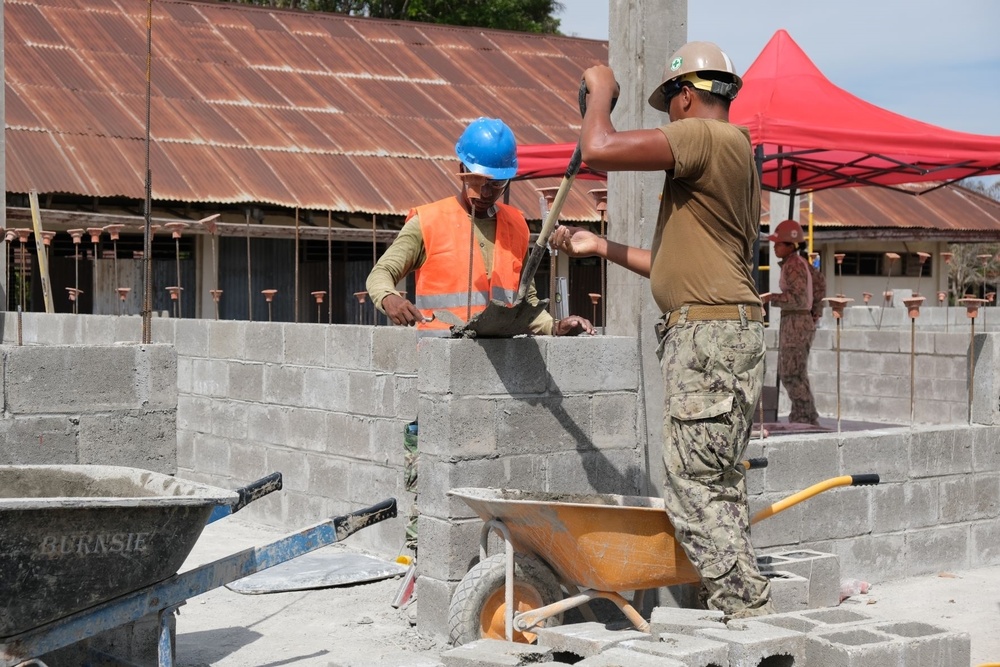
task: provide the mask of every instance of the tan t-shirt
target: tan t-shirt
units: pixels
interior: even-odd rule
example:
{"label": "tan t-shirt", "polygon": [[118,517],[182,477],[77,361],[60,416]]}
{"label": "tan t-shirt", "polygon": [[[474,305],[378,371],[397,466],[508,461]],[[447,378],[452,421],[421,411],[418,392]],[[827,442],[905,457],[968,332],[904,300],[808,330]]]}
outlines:
{"label": "tan t-shirt", "polygon": [[761,304],[752,278],[754,241],[759,231],[760,187],[748,131],[743,127],[716,120],[690,118],[673,122],[661,128],[670,143],[675,159],[675,167],[665,180],[657,227],[652,243],[651,290],[658,307],[665,312],[687,305]]}

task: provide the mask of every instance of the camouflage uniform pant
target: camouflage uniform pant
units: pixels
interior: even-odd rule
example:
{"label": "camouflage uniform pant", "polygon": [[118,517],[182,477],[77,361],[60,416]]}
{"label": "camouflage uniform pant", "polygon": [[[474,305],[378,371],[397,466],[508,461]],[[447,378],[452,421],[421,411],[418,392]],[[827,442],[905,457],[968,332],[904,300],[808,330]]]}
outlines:
{"label": "camouflage uniform pant", "polygon": [[808,423],[817,424],[819,419],[809,381],[807,368],[809,355],[815,331],[815,323],[810,313],[782,313],[779,330],[779,350],[778,373],[781,382],[785,387],[791,402],[791,409],[788,422]]}
{"label": "camouflage uniform pant", "polygon": [[773,613],[768,579],[760,574],[750,539],[750,521],[742,459],[749,439],[753,409],[761,393],[764,355],[763,324],[743,321],[709,321],[687,322],[685,315],[665,334],[658,349],[665,386],[664,459],[666,468],[665,503],[678,541],[702,577],[702,598],[709,609],[720,610],[731,618]]}

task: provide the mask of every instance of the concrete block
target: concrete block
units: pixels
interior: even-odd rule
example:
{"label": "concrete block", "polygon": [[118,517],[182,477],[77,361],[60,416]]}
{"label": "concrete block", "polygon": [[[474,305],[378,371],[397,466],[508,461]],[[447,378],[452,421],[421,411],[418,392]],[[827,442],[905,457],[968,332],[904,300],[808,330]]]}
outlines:
{"label": "concrete block", "polygon": [[454,461],[422,452],[418,463],[419,487],[418,504],[422,513],[441,518],[470,518],[477,516],[466,503],[457,498],[446,495],[450,489],[463,487],[504,488],[514,488],[531,491],[547,491],[544,463],[537,457],[530,456],[460,461]]}
{"label": "concrete block", "polygon": [[1000,474],[992,473],[979,475],[967,475],[942,479],[940,483],[940,518],[942,523],[954,523],[997,518],[1000,514]]}
{"label": "concrete block", "polygon": [[247,408],[249,404],[241,402],[220,399],[212,401],[211,416],[212,424],[210,432],[214,435],[223,438],[233,440],[244,440],[247,436]]}
{"label": "concrete block", "polygon": [[208,321],[197,319],[184,319],[176,321],[174,343],[178,355],[189,357],[207,357],[209,349]]}
{"label": "concrete block", "polygon": [[246,358],[245,349],[245,333],[247,322],[243,321],[218,320],[210,322],[208,332],[209,346],[208,357],[225,360],[242,360]]}
{"label": "concrete block", "polygon": [[589,397],[580,395],[541,397],[536,399],[502,398],[497,400],[497,451],[502,456],[545,453],[564,450],[592,449]]}
{"label": "concrete block", "polygon": [[319,410],[300,408],[290,408],[288,415],[288,425],[285,435],[284,445],[300,451],[325,451],[327,445],[326,440],[327,435],[325,431],[327,412]]}
{"label": "concrete block", "polygon": [[545,364],[545,347],[548,341],[547,337],[530,337],[528,338],[471,340],[429,339],[421,341],[418,350],[419,359],[418,390],[422,393],[468,395],[499,395],[542,394],[547,388],[547,372]]}
{"label": "concrete block", "polygon": [[188,394],[192,393],[193,372],[193,359],[186,357],[178,357],[177,364],[177,391],[182,394]]}
{"label": "concrete block", "polygon": [[197,359],[192,360],[191,370],[192,374],[191,387],[192,394],[221,398],[230,395],[228,362],[212,359]]}
{"label": "concrete block", "polygon": [[612,630],[602,623],[592,622],[585,622],[547,628],[540,628],[535,631],[538,638],[537,645],[551,649],[555,653],[570,653],[583,658],[597,655],[615,646],[628,641],[636,641],[651,642],[652,637],[648,634],[634,629]]}
{"label": "concrete block", "polygon": [[826,435],[771,439],[767,441],[765,455],[768,459],[767,478],[767,491],[788,493],[799,491],[815,482],[839,475],[838,437],[834,434]]}
{"label": "concrete block", "polygon": [[420,451],[437,456],[464,459],[497,456],[497,400],[489,397],[467,396],[437,396],[427,395],[419,401],[420,429]]}
{"label": "concrete block", "polygon": [[909,429],[888,429],[884,430],[842,434],[839,451],[840,459],[839,474],[853,474],[871,472],[877,472],[880,476],[880,483],[899,482],[906,481],[909,477],[907,452],[910,444],[910,436]]}
{"label": "concrete block", "polygon": [[793,573],[779,570],[768,570],[760,573],[770,581],[771,600],[775,610],[779,613],[804,610],[809,608],[809,580]]}
{"label": "concrete block", "polygon": [[835,667],[878,667],[909,664],[902,662],[902,645],[883,633],[874,631],[873,626],[858,626],[854,627],[814,632],[805,637],[805,664]]}
{"label": "concrete block", "polygon": [[557,393],[589,392],[597,387],[604,391],[635,391],[638,386],[638,348],[634,337],[597,336],[584,337],[557,337],[547,341],[545,361],[549,376],[548,390]]}
{"label": "concrete block", "polygon": [[[13,414],[43,414],[143,408],[135,364],[137,360],[135,346],[16,346],[6,348],[4,369],[6,412]],[[176,376],[171,377],[171,386],[176,397]],[[148,388],[143,384],[142,395],[148,396]]]}
{"label": "concrete block", "polygon": [[405,463],[405,448],[403,444],[403,432],[408,420],[394,419],[366,419],[368,424],[370,456],[372,460],[378,461],[388,466],[402,469]]}
{"label": "concrete block", "polygon": [[231,443],[229,456],[230,474],[234,480],[238,480],[237,486],[243,485],[259,479],[276,471],[267,469],[267,458],[266,449],[263,445],[241,441]]}
{"label": "concrete block", "polygon": [[639,396],[633,392],[622,392],[620,393],[594,393],[590,399],[591,442],[597,449],[614,448],[631,448],[639,442],[638,416]]}
{"label": "concrete block", "polygon": [[[354,505],[353,510],[369,506],[388,497],[393,497],[402,490],[402,475],[400,471],[372,463],[364,462],[354,462],[351,469],[351,473],[346,491],[346,498],[350,499]],[[394,545],[402,544],[404,535],[400,529],[398,539],[388,542]]]}
{"label": "concrete block", "polygon": [[448,611],[457,582],[444,581],[425,576],[421,576],[418,571],[416,582],[416,589],[419,601],[417,608],[417,630],[421,635],[435,638],[443,643],[448,643]]}
{"label": "concrete block", "polygon": [[[169,317],[154,316],[151,321],[151,342],[159,344],[173,344],[175,340],[175,333],[177,320]],[[87,340],[86,335],[81,335],[74,340]]]}
{"label": "concrete block", "polygon": [[581,667],[684,667],[684,663],[679,661],[650,654],[638,652],[632,649],[618,648],[612,648],[601,654],[574,663]]}
{"label": "concrete block", "polygon": [[820,608],[833,607],[839,604],[840,572],[839,560],[836,555],[807,549],[793,549],[780,551],[758,556],[758,564],[762,572],[779,571],[792,573],[804,578],[809,582],[807,608]]}
{"label": "concrete block", "polygon": [[729,648],[726,644],[699,637],[679,634],[662,633],[657,637],[649,638],[622,642],[619,648],[678,661],[688,667],[721,667],[729,664],[728,654]]}
{"label": "concrete block", "polygon": [[964,438],[970,440],[973,451],[973,471],[978,472],[995,472],[1000,471],[1000,448],[996,444],[1000,439],[1000,427],[994,426],[983,426],[975,425],[969,427],[967,433],[957,433],[955,438]]}
{"label": "concrete block", "polygon": [[765,664],[785,662],[790,665],[805,665],[804,646],[805,634],[752,620],[742,621],[731,621],[722,628],[705,628],[694,631],[696,636],[725,643],[729,646],[729,664],[733,667],[749,667]]}
{"label": "concrete block", "polygon": [[284,364],[323,367],[326,363],[326,352],[327,326],[317,324],[295,323],[285,323],[283,327],[284,347]]}
{"label": "concrete block", "polygon": [[283,327],[281,323],[265,322],[246,322],[244,332],[244,358],[249,361],[255,361],[279,364],[283,362],[284,358]]}
{"label": "concrete block", "polygon": [[[807,503],[800,503],[771,516],[755,524],[751,528],[752,541],[756,548],[761,549],[775,548],[800,543],[801,539],[803,518]],[[766,493],[749,499],[750,513],[751,517],[762,510],[785,498],[789,494]],[[759,471],[750,471],[755,473]]]}
{"label": "concrete block", "polygon": [[468,571],[479,559],[479,548],[481,531],[483,524],[479,519],[448,520],[422,514],[418,520],[420,574],[436,579],[456,582],[462,579]]}
{"label": "concrete block", "polygon": [[395,396],[392,414],[409,422],[417,419],[418,411],[419,394],[417,388],[417,379],[415,375],[397,375],[395,377]]}
{"label": "concrete block", "polygon": [[[366,417],[336,412],[327,412],[326,417],[326,426],[322,436],[328,453],[355,459],[365,460],[369,459],[371,452],[372,420]],[[394,440],[398,447],[403,449],[401,428],[399,434]],[[393,447],[392,442],[386,446]]]}
{"label": "concrete block", "polygon": [[298,366],[290,366],[279,363],[265,363],[263,374],[263,394],[265,402],[282,405],[299,406],[303,404],[303,397],[305,368]]}
{"label": "concrete block", "polygon": [[60,416],[9,416],[0,420],[0,465],[29,464],[78,464],[78,429],[76,417]]}
{"label": "concrete block", "polygon": [[376,401],[376,375],[369,371],[348,371],[348,396],[347,411],[356,414],[373,415],[377,413],[373,408]]}
{"label": "concrete block", "polygon": [[871,506],[872,486],[834,488],[823,493],[802,504],[803,510],[801,542],[811,542],[828,539],[847,538],[871,533],[873,520]]}
{"label": "concrete block", "polygon": [[142,339],[142,326],[141,317],[136,314],[131,316],[123,316],[114,318],[113,329],[113,338],[115,343],[139,343]]}
{"label": "concrete block", "polygon": [[517,666],[545,661],[552,659],[552,651],[546,648],[532,645],[489,639],[481,639],[446,651],[441,654],[441,661],[447,667],[477,667],[489,665],[502,665]]}
{"label": "concrete block", "polygon": [[236,361],[230,361],[224,365],[228,372],[229,397],[237,400],[259,402],[263,401],[263,388],[264,364],[255,362],[248,363]]}
{"label": "concrete block", "polygon": [[176,410],[150,412],[136,411],[117,411],[107,414],[82,414],[79,420],[79,446],[78,463],[85,464],[118,465],[141,468],[173,475],[177,468]]}
{"label": "concrete block", "polygon": [[971,527],[972,535],[972,544],[970,548],[970,565],[974,568],[996,565],[1000,564],[1000,523],[994,521],[975,524]]}
{"label": "concrete block", "polygon": [[290,408],[275,405],[246,403],[247,440],[264,444],[281,444],[284,440],[284,435],[287,425],[287,415]]}
{"label": "concrete block", "polygon": [[968,633],[950,631],[941,627],[919,622],[901,620],[897,622],[880,623],[874,626],[875,629],[899,641],[902,646],[902,664],[907,666],[928,667],[947,667],[971,664],[971,639]]}
{"label": "concrete block", "polygon": [[342,369],[334,369],[305,367],[303,371],[303,383],[301,397],[301,403],[304,407],[341,412],[348,412],[350,401],[350,372]]}
{"label": "concrete block", "polygon": [[372,345],[373,333],[380,328],[361,325],[332,325],[327,327],[326,354],[326,363],[330,368],[351,369],[370,369],[372,365]]}
{"label": "concrete block", "polygon": [[135,356],[133,360],[136,389],[141,407],[148,409],[175,409],[178,392],[177,352],[170,346],[160,345],[132,346],[121,346],[133,351]]}
{"label": "concrete block", "polygon": [[905,576],[909,577],[949,570],[966,569],[970,568],[970,545],[971,527],[967,524],[960,524],[952,526],[921,529],[908,531],[905,536],[905,552],[906,569]]}
{"label": "concrete block", "polygon": [[872,489],[873,530],[875,534],[896,532],[913,528],[927,527],[938,524],[939,498],[939,483],[932,478],[901,484],[882,484]]}
{"label": "concrete block", "polygon": [[911,477],[918,478],[971,472],[972,464],[972,445],[968,438],[956,438],[955,431],[952,427],[915,427],[912,432],[909,457]]}
{"label": "concrete block", "polygon": [[392,327],[376,327],[373,333],[372,344],[372,366],[373,370],[416,375],[418,368],[417,339],[415,328],[394,326]]}
{"label": "concrete block", "polygon": [[229,455],[229,442],[222,438],[208,434],[195,434],[194,441],[194,469],[204,474],[219,475],[224,476],[228,475],[230,470]]}
{"label": "concrete block", "polygon": [[544,456],[546,471],[547,488],[567,493],[610,493],[628,495],[644,495],[645,485],[644,456],[638,449],[616,449],[612,450],[558,452]]}
{"label": "concrete block", "polygon": [[815,549],[836,554],[839,558],[842,576],[871,580],[895,580],[908,576],[906,559],[899,557],[907,552],[906,535],[898,533],[861,536],[845,540],[832,540],[828,542],[812,545]]}
{"label": "concrete block", "polygon": [[722,611],[666,607],[654,607],[650,617],[650,632],[654,637],[665,633],[691,635],[702,629],[717,629],[725,627],[723,619],[724,615]]}

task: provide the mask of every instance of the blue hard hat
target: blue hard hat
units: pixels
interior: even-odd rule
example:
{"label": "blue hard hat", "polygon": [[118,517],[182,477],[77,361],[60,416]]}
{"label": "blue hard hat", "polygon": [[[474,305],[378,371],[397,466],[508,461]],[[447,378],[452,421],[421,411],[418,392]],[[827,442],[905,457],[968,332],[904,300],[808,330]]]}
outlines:
{"label": "blue hard hat", "polygon": [[484,175],[492,179],[503,180],[513,178],[517,172],[517,164],[516,141],[513,133],[507,125],[500,120],[481,117],[470,123],[459,139],[455,147],[456,155],[470,172]]}

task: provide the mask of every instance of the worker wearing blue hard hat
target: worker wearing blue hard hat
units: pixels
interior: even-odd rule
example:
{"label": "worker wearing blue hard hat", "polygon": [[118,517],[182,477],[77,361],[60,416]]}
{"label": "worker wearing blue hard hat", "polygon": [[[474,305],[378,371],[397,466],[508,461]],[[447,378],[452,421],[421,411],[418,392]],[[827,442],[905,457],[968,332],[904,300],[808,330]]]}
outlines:
{"label": "worker wearing blue hard hat", "polygon": [[[417,327],[421,335],[450,336],[450,324],[435,317],[434,312],[445,310],[466,322],[479,313],[494,299],[512,304],[517,293],[522,264],[529,245],[529,230],[523,214],[515,208],[500,201],[517,172],[517,144],[513,132],[502,120],[482,117],[472,120],[455,144],[455,153],[460,162],[459,178],[461,186],[460,194],[411,209],[397,238],[378,261],[368,277],[367,289],[375,305],[395,324]],[[533,333],[547,335],[572,335],[594,332],[591,322],[575,314],[557,321],[544,310],[529,326]],[[396,288],[411,271],[416,274],[416,295],[413,303]],[[538,301],[533,284],[528,291],[526,300],[534,305]]]}

